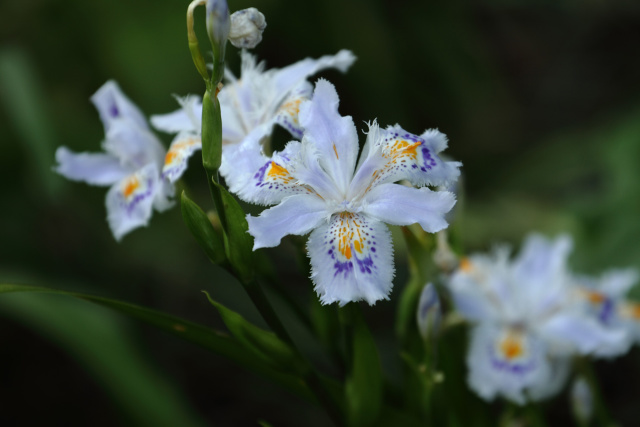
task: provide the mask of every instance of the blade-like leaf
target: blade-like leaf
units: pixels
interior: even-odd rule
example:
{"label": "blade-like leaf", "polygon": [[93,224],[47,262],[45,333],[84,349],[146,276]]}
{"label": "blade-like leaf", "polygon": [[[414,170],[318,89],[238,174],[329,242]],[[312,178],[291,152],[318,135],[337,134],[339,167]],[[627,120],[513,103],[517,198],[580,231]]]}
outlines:
{"label": "blade-like leaf", "polygon": [[368,426],[374,424],[379,416],[382,403],[382,374],[380,360],[375,342],[357,306],[346,308],[352,310],[351,316],[352,330],[353,334],[351,367],[349,376],[346,383],[345,394],[347,403],[348,426]]}
{"label": "blade-like leaf", "polygon": [[268,364],[246,351],[246,349],[234,339],[225,334],[216,331],[196,323],[174,316],[128,303],[106,298],[84,294],[24,285],[6,284],[0,284],[0,294],[16,292],[30,292],[65,295],[82,299],[105,306],[159,328],[205,348],[232,361],[241,366],[264,376],[292,392],[311,400],[315,400],[306,386],[293,376],[277,372]]}
{"label": "blade-like leaf", "polygon": [[184,191],[181,196],[181,208],[183,219],[188,228],[199,244],[212,262],[218,264],[222,262],[226,259],[223,241],[221,236],[217,233],[206,214],[197,204],[187,197]]}
{"label": "blade-like leaf", "polygon": [[116,314],[107,309],[82,303],[75,299],[57,297],[49,295],[20,293],[0,299],[0,314],[18,320],[41,334],[46,339],[53,340],[71,356],[99,382],[120,408],[125,418],[123,424],[196,426],[204,425],[185,399],[173,389],[171,384],[144,359],[136,342]]}
{"label": "blade-like leaf", "polygon": [[234,337],[250,350],[270,363],[278,369],[290,372],[302,372],[304,369],[304,364],[290,346],[281,341],[273,332],[264,330],[256,326],[248,321],[238,313],[213,300],[207,292],[203,291],[209,301],[219,312],[225,324]]}

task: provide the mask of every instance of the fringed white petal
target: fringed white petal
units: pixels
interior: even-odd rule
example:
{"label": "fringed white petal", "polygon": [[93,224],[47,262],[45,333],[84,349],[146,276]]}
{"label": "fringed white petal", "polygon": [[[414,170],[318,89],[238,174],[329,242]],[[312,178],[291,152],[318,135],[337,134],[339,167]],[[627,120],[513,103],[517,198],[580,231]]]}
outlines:
{"label": "fringed white petal", "polygon": [[394,275],[393,248],[390,233],[385,225],[365,215],[345,212],[332,215],[329,222],[323,224],[312,232],[307,245],[312,267],[311,277],[315,285],[315,289],[323,304],[338,302],[341,306],[351,302],[363,300],[372,305],[378,300],[387,299],[393,285],[392,280]]}
{"label": "fringed white petal", "polygon": [[180,133],[171,144],[165,157],[165,161],[162,170],[162,177],[168,179],[169,182],[173,183],[179,179],[187,168],[189,158],[196,151],[202,148],[201,140],[200,136],[192,133]]}

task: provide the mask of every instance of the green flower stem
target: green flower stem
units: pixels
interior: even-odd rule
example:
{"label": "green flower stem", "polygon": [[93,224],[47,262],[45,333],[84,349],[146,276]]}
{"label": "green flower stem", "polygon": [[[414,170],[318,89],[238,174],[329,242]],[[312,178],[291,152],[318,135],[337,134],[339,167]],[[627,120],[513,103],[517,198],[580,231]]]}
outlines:
{"label": "green flower stem", "polygon": [[221,164],[222,144],[222,126],[220,106],[217,95],[224,71],[224,52],[214,52],[214,61],[213,74],[210,79],[200,52],[193,27],[193,9],[205,1],[195,0],[190,4],[187,15],[189,46],[196,67],[206,83],[207,88],[203,98],[202,127],[202,157],[210,192],[220,219],[226,249],[232,272],[240,281],[263,318],[274,333],[294,350],[307,365],[302,380],[311,390],[336,425],[342,425],[343,416],[339,404],[333,396],[327,381],[323,379],[308,361],[304,358],[275,312],[261,287],[254,277],[254,266],[252,262],[251,248],[247,246],[247,239],[242,238],[246,232],[246,220],[235,216],[243,213],[235,200],[230,200],[230,196],[220,184],[218,172]]}
{"label": "green flower stem", "polygon": [[416,328],[415,324],[417,306],[420,294],[429,277],[433,276],[434,266],[431,255],[434,244],[433,239],[425,232],[421,228],[417,229],[413,229],[410,227],[402,227],[403,234],[408,248],[408,255],[410,279],[402,292],[398,305],[398,310],[396,320],[396,334],[402,344],[403,349],[410,345],[414,338],[410,332]]}

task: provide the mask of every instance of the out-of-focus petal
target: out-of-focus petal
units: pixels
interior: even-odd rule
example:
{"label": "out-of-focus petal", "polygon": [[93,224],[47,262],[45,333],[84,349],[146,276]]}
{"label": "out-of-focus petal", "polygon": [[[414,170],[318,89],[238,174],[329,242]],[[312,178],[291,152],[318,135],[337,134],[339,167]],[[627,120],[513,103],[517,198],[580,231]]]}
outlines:
{"label": "out-of-focus petal", "polygon": [[290,95],[285,99],[279,108],[274,121],[289,131],[296,139],[300,140],[303,135],[303,130],[298,117],[301,102],[311,99],[313,89],[311,84],[305,81],[297,88],[294,89]]}
{"label": "out-of-focus petal", "polygon": [[341,305],[355,301],[364,300],[371,304],[382,299],[387,299],[392,287],[392,280],[394,275],[393,252],[391,237],[386,225],[362,214],[346,213],[333,214],[330,222],[323,224],[312,232],[307,245],[312,267],[311,277],[315,285],[315,289],[324,305],[337,302]]}
{"label": "out-of-focus petal", "polygon": [[194,152],[202,148],[201,139],[198,135],[190,133],[181,133],[172,142],[166,155],[164,165],[162,171],[162,177],[167,179],[172,183],[179,179],[187,168],[188,160]]}
{"label": "out-of-focus petal", "polygon": [[53,169],[58,173],[69,179],[77,181],[83,181],[89,184],[103,186],[111,185],[126,176],[129,172],[123,167],[118,159],[112,155],[100,153],[73,153],[67,147],[62,146],[57,149],[55,155],[58,165]]}
{"label": "out-of-focus petal", "polygon": [[564,312],[551,317],[538,327],[539,332],[550,344],[550,350],[558,354],[570,354],[574,352],[585,354],[603,355],[612,353],[619,354],[626,352],[631,344],[631,340],[626,331],[617,329],[607,329],[596,320],[580,312]]}
{"label": "out-of-focus petal", "polygon": [[552,370],[547,359],[544,343],[536,337],[514,329],[483,323],[472,330],[471,344],[467,359],[467,364],[469,368],[468,380],[470,387],[484,399],[490,401],[499,396],[504,397],[519,404],[524,404],[527,399],[527,391],[543,388],[552,378]]}
{"label": "out-of-focus petal", "polygon": [[159,168],[163,163],[165,155],[165,150],[159,140],[149,129],[140,127],[136,124],[128,120],[114,120],[106,134],[106,138],[103,143],[103,147],[105,151],[119,158],[122,164],[133,170],[143,167],[149,163],[154,162]]}
{"label": "out-of-focus petal", "polygon": [[273,247],[278,245],[283,237],[287,235],[305,235],[315,228],[327,218],[326,205],[318,196],[308,195],[294,195],[285,199],[278,205],[264,211],[257,217],[247,216],[249,227],[249,232],[255,239],[253,250],[265,247]]}
{"label": "out-of-focus petal", "polygon": [[145,117],[135,104],[122,92],[118,84],[114,80],[110,80],[103,84],[91,98],[92,103],[94,104],[104,125],[105,132],[109,131],[114,121],[123,119],[131,121],[144,130],[148,128]]}
{"label": "out-of-focus petal", "polygon": [[154,128],[169,133],[176,133],[185,132],[200,133],[202,112],[202,102],[201,97],[194,95],[190,95],[183,98],[177,98],[181,108],[173,112],[165,114],[151,116],[150,121]]}
{"label": "out-of-focus petal", "polygon": [[159,178],[158,184],[153,203],[153,208],[159,212],[163,212],[171,208],[175,205],[175,200],[173,200],[175,193],[175,186],[170,182],[166,179]]}
{"label": "out-of-focus petal", "polygon": [[276,92],[281,93],[285,93],[291,90],[308,77],[324,69],[333,68],[337,69],[342,72],[346,72],[356,59],[352,52],[347,50],[341,50],[335,55],[329,55],[323,56],[317,59],[307,58],[277,71],[274,76]]}
{"label": "out-of-focus petal", "polygon": [[619,298],[625,296],[630,289],[638,282],[639,278],[638,270],[634,268],[630,268],[626,269],[618,269],[606,271],[600,278],[599,289],[601,292],[612,298]]}
{"label": "out-of-focus petal", "polygon": [[106,195],[107,219],[117,241],[130,231],[136,228],[147,225],[152,213],[153,205],[157,190],[159,173],[156,164],[151,163],[126,177],[111,187]]}
{"label": "out-of-focus petal", "polygon": [[472,322],[478,322],[490,320],[498,320],[502,302],[500,298],[491,294],[491,290],[487,288],[486,282],[491,274],[490,268],[485,257],[477,256],[477,255],[470,258],[463,258],[458,268],[450,278],[448,285],[456,310],[466,319]]}
{"label": "out-of-focus petal", "polygon": [[571,237],[567,235],[562,235],[553,240],[550,240],[539,234],[533,233],[527,237],[518,256],[513,262],[513,267],[515,276],[524,281],[532,283],[532,287],[540,288],[546,283],[551,282],[559,274],[563,274],[566,270],[567,259],[573,245]]}

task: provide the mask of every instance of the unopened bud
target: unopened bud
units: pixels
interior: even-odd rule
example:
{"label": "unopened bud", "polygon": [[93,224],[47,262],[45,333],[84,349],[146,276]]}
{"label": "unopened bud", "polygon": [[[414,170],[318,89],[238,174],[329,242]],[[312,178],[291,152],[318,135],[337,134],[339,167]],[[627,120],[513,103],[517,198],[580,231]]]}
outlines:
{"label": "unopened bud", "polygon": [[207,0],[206,7],[206,23],[208,35],[212,45],[214,53],[214,56],[220,54],[224,54],[224,49],[230,30],[230,18],[229,11],[226,0]]}
{"label": "unopened bud", "polygon": [[420,296],[417,313],[417,321],[418,329],[422,337],[426,340],[430,339],[436,335],[440,328],[442,319],[441,304],[435,287],[432,283],[428,283],[423,289]]}
{"label": "unopened bud", "polygon": [[573,383],[571,390],[571,399],[573,411],[575,416],[579,422],[585,425],[589,422],[593,412],[593,396],[589,385],[585,379],[579,376]]}
{"label": "unopened bud", "polygon": [[262,39],[262,34],[267,25],[264,15],[255,8],[247,8],[233,13],[230,18],[231,22],[231,28],[229,34],[229,40],[236,48],[254,48]]}

